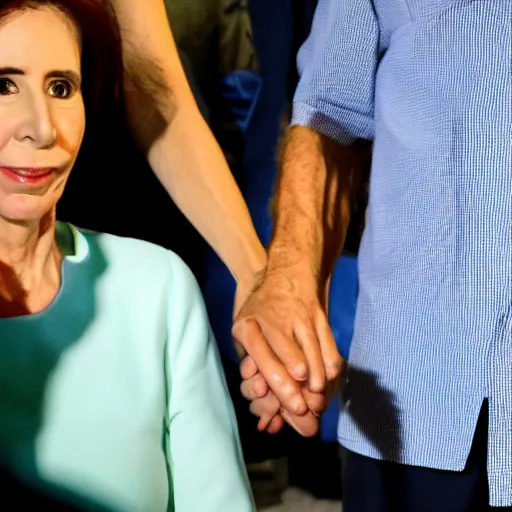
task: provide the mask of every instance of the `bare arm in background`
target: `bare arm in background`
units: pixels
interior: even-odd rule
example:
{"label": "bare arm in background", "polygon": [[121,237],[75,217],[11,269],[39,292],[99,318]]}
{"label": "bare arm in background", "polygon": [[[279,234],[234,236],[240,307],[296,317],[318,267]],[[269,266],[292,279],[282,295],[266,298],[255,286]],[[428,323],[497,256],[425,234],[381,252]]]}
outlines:
{"label": "bare arm in background", "polygon": [[360,182],[367,143],[360,142],[344,147],[309,128],[298,126],[290,129],[284,148],[275,204],[275,230],[269,250],[267,267],[260,284],[242,308],[234,328],[234,335],[250,356],[243,361],[241,368],[243,379],[242,394],[251,401],[251,411],[261,418],[258,427],[275,433],[282,427],[284,419],[303,435],[315,435],[319,426],[318,414],[327,407],[335,382],[340,375],[342,362],[328,324],[326,313],[329,280],[342,249],[350,218],[354,197]]}
{"label": "bare arm in background", "polygon": [[146,154],[152,169],[175,203],[226,264],[237,282],[239,296],[244,297],[252,287],[255,274],[264,267],[266,259],[265,252],[256,234],[248,210],[221,150],[198,109],[180,61],[168,21],[163,0],[111,0],[120,24],[123,45],[124,85],[127,112],[132,133]]}

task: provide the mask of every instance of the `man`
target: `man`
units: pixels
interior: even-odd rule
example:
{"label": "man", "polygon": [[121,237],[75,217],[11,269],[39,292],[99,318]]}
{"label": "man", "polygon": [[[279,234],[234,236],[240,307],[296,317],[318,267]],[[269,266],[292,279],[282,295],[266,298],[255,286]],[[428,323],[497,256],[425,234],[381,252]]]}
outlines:
{"label": "man", "polygon": [[334,259],[341,246],[348,216],[355,168],[354,151],[360,139],[373,140],[373,163],[367,226],[359,253],[360,288],[356,321],[339,427],[339,439],[344,448],[344,512],[417,511],[462,512],[512,506],[512,5],[509,1],[320,0],[311,36],[299,55],[302,78],[295,95],[293,125],[285,144],[276,200],[275,234],[269,249],[267,267],[234,326],[234,334],[250,355],[242,364],[243,392],[252,401],[251,410],[261,418],[260,427],[278,431],[285,419],[306,435],[317,429],[316,416],[329,394],[325,382],[336,375],[337,360],[331,349],[322,300]]}
{"label": "man", "polygon": [[244,298],[251,289],[255,274],[264,267],[266,255],[254,229],[249,213],[221,150],[200,113],[183,70],[169,25],[163,0],[111,0],[121,27],[125,76],[124,89],[129,123],[133,135],[147,155],[150,166],[175,203],[222,259],[237,281],[237,296]]}

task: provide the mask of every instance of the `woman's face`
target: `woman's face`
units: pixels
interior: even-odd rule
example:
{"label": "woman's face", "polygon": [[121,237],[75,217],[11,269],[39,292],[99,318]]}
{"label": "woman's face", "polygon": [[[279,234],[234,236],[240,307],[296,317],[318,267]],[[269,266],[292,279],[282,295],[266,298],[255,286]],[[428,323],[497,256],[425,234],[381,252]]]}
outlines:
{"label": "woman's face", "polygon": [[85,131],[85,111],[80,89],[81,75],[80,59],[81,51],[78,32],[71,21],[61,12],[53,8],[44,7],[21,11],[9,16],[0,22],[0,218],[21,223],[38,221],[54,208],[62,193],[66,182],[77,156]]}

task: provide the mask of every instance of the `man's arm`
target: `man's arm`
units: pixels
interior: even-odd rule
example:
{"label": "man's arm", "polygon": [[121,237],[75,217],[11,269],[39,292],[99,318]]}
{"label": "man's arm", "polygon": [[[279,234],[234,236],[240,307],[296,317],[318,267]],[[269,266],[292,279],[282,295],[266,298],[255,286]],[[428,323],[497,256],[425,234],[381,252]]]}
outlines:
{"label": "man's arm", "polygon": [[[253,358],[246,359],[242,366],[242,394],[251,401],[251,411],[261,418],[258,428],[278,431],[283,421],[275,415],[283,404],[293,402],[303,396],[310,412],[304,414],[304,408],[293,411],[282,409],[283,418],[304,435],[313,435],[318,429],[318,420],[314,413],[320,413],[327,406],[330,393],[322,393],[325,387],[331,390],[341,368],[341,360],[326,317],[326,302],[329,280],[342,249],[355,197],[366,162],[367,142],[358,141],[348,146],[343,146],[311,129],[299,126],[290,129],[284,148],[274,209],[275,229],[269,249],[267,268],[261,286],[242,310],[242,314],[262,321],[262,334],[271,344],[274,353],[257,348]],[[275,394],[269,390],[279,369],[279,359],[283,362],[293,361],[295,365],[286,367],[297,381],[285,374],[280,379],[289,379],[275,389]],[[252,356],[254,346],[257,342],[254,326],[245,326],[240,339],[249,342],[248,351]],[[285,337],[297,340],[296,344],[283,343]],[[254,360],[267,358],[264,364],[255,365]],[[309,385],[304,382],[307,362]],[[304,367],[297,367],[297,361],[303,361]]]}
{"label": "man's arm", "polygon": [[240,287],[251,287],[255,274],[265,266],[265,252],[256,234],[247,208],[222,152],[197,107],[181,64],[168,21],[163,0],[112,0],[120,24],[123,46],[125,99],[131,131],[147,155],[151,167],[176,204],[227,265]]}
{"label": "man's arm", "polygon": [[267,272],[271,273],[275,270],[291,268],[303,274],[315,288],[320,299],[324,305],[327,284],[342,250],[355,198],[363,171],[364,157],[369,143],[362,141],[357,141],[347,146],[341,145],[323,134],[304,126],[295,126],[290,129],[284,147],[273,211],[274,221],[274,233],[269,249]]}
{"label": "man's arm", "polygon": [[[341,360],[327,323],[325,308],[328,282],[347,229],[352,192],[361,174],[355,171],[365,165],[359,155],[359,140],[372,140],[374,133],[374,100],[376,72],[380,55],[380,32],[373,0],[319,0],[310,37],[299,54],[300,81],[294,97],[292,128],[284,153],[276,203],[277,211],[274,236],[269,251],[267,270],[260,285],[242,308],[232,332],[251,357],[244,360],[241,367],[244,380],[242,392],[251,399],[258,393],[261,398],[252,402],[251,410],[262,417],[259,426],[264,429],[269,416],[280,408],[283,417],[305,435],[310,435],[319,424],[309,411],[319,413],[327,404],[332,386],[340,372]],[[275,432],[282,424],[279,415],[268,427]]]}

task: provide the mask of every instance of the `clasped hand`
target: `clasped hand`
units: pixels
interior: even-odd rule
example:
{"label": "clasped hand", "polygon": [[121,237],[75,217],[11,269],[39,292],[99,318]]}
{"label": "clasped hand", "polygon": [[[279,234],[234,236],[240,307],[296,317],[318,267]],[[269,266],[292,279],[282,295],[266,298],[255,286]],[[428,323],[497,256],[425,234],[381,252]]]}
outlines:
{"label": "clasped hand", "polygon": [[311,281],[296,272],[292,275],[283,272],[264,275],[259,285],[246,299],[236,317],[232,332],[242,359],[240,367],[242,378],[241,391],[244,397],[251,402],[250,411],[259,418],[258,429],[277,434],[286,422],[302,435],[309,437],[315,435],[319,429],[320,415],[326,410],[340,376],[343,362],[330,329],[325,311],[320,302],[318,290]]}

